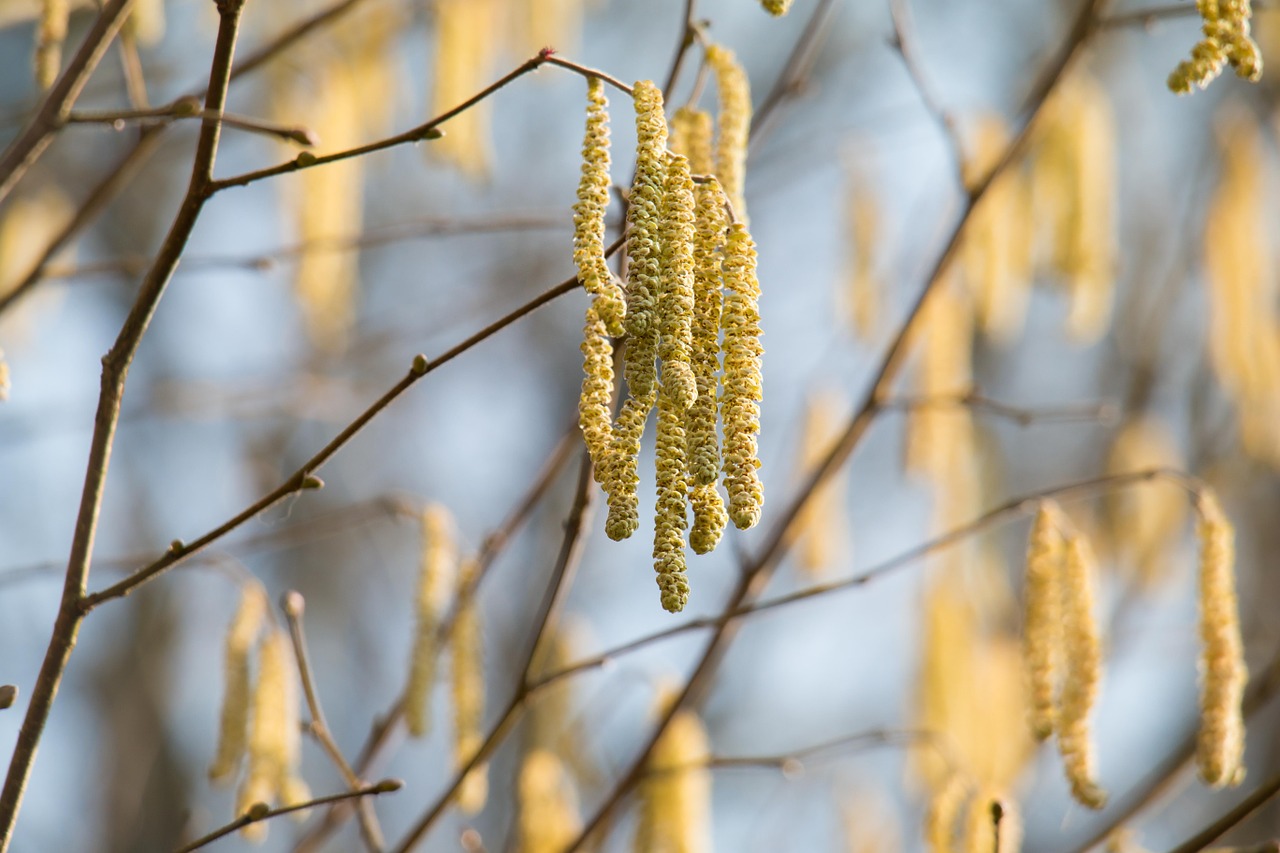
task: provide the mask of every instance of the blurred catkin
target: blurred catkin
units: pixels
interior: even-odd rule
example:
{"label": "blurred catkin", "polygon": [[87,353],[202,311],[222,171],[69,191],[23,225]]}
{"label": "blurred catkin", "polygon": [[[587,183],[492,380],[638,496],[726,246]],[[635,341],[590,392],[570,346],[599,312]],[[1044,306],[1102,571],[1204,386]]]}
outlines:
{"label": "blurred catkin", "polygon": [[521,55],[527,56],[545,48],[554,48],[558,53],[576,54],[581,37],[585,3],[590,0],[515,0],[515,14],[509,15],[516,46]]}
{"label": "blurred catkin", "polygon": [[1074,532],[1067,537],[1063,564],[1062,605],[1065,667],[1057,716],[1057,736],[1059,749],[1073,796],[1081,804],[1093,809],[1100,809],[1106,804],[1106,793],[1097,785],[1093,738],[1089,717],[1097,700],[1102,674],[1102,651],[1096,614],[1095,585],[1096,563],[1088,541],[1080,533]]}
{"label": "blurred catkin", "polygon": [[[817,577],[841,560],[846,560],[850,552],[848,530],[850,524],[845,500],[846,486],[846,469],[841,469],[817,486],[793,527],[799,542],[797,566],[810,577]],[[846,407],[841,397],[831,392],[813,396],[808,400],[805,410],[798,464],[798,471],[806,477],[831,451],[841,432],[842,414]]]}
{"label": "blurred catkin", "polygon": [[959,773],[952,773],[936,787],[926,807],[924,816],[923,833],[926,846],[931,853],[959,853],[956,842],[956,827],[967,795],[972,785]]}
{"label": "blurred catkin", "polygon": [[759,478],[758,440],[762,394],[761,356],[762,352],[759,307],[760,288],[756,273],[756,246],[743,223],[735,222],[730,227],[723,254],[724,304],[721,323],[724,330],[723,392],[721,404],[723,435],[723,467],[729,500],[729,516],[738,529],[749,529],[760,520],[763,501],[763,488]]}
{"label": "blurred catkin", "polygon": [[[1008,169],[994,181],[978,202],[964,233],[960,261],[961,277],[973,298],[976,327],[989,339],[1000,345],[1008,345],[1021,333],[1025,320],[1032,277],[1032,242],[1029,187],[1021,170]],[[986,115],[978,122],[974,133],[973,151],[965,166],[965,183],[973,187],[994,168],[1007,147],[1010,136],[1006,123],[996,115]]]}
{"label": "blurred catkin", "polygon": [[421,551],[415,613],[416,627],[404,697],[404,711],[407,728],[412,737],[421,737],[428,732],[430,725],[430,706],[439,652],[437,636],[444,613],[454,589],[458,572],[458,551],[454,535],[455,523],[447,508],[438,504],[431,504],[424,508],[421,518]]}
{"label": "blurred catkin", "polygon": [[1199,590],[1201,657],[1201,719],[1196,758],[1201,778],[1212,787],[1237,786],[1244,778],[1243,760],[1245,736],[1242,702],[1248,675],[1245,663],[1234,577],[1234,530],[1213,492],[1206,488],[1198,495],[1200,553]]}
{"label": "blurred catkin", "polygon": [[[969,801],[965,824],[965,853],[1016,853],[1020,850],[1022,837],[1021,821],[1014,800],[1001,794],[994,789],[985,788],[978,791]],[[997,835],[997,823],[995,817],[997,808],[1000,816]]]}
{"label": "blurred catkin", "polygon": [[[460,604],[450,639],[453,708],[454,712],[454,766],[459,769],[469,762],[482,745],[484,737],[482,727],[485,696],[482,638],[479,607],[473,596]],[[476,814],[482,810],[489,794],[487,764],[479,762],[465,777],[458,791],[458,806],[466,814]],[[460,585],[469,585],[479,566],[470,559],[459,570]]]}
{"label": "blurred catkin", "polygon": [[1235,402],[1241,444],[1248,455],[1280,468],[1280,334],[1275,315],[1277,292],[1276,265],[1265,227],[1274,214],[1266,188],[1273,177],[1270,156],[1255,118],[1243,108],[1227,109],[1218,117],[1216,130],[1223,171],[1206,210],[1203,246],[1209,314],[1208,344],[1212,367],[1227,395]]}
{"label": "blurred catkin", "polygon": [[1024,650],[1030,688],[1032,731],[1037,740],[1043,741],[1053,734],[1056,725],[1056,701],[1057,683],[1062,674],[1063,645],[1063,628],[1062,579],[1065,544],[1060,525],[1061,512],[1052,501],[1040,503],[1032,524],[1027,553],[1025,585]]}
{"label": "blurred catkin", "polygon": [[[297,685],[292,660],[293,655],[289,638],[283,630],[275,627],[262,641],[259,654],[259,676],[253,695],[248,747],[248,771],[238,794],[237,813],[242,814],[257,802],[271,803],[283,800],[286,784],[295,774],[299,758],[300,730]],[[266,833],[266,823],[258,822],[240,830],[246,838],[263,838]]]}
{"label": "blurred catkin", "polygon": [[880,201],[872,194],[869,177],[850,177],[847,181],[844,222],[848,255],[845,259],[845,312],[854,333],[862,342],[870,344],[876,342],[881,331],[883,304],[883,283],[876,273],[876,261],[881,243]]}
{"label": "blurred catkin", "polygon": [[[1170,556],[1186,517],[1187,505],[1184,490],[1158,477],[1152,481],[1108,493],[1109,544],[1117,561],[1134,569],[1139,580],[1146,584],[1152,584],[1168,576],[1170,570],[1176,563]],[[1134,417],[1121,427],[1108,454],[1107,473],[1113,475],[1160,469],[1181,470],[1186,465],[1176,442],[1166,423],[1152,415]]]}
{"label": "blurred catkin", "polygon": [[652,751],[646,775],[639,792],[639,816],[633,850],[637,853],[710,853],[713,849],[711,834],[711,775],[705,764],[710,756],[708,737],[699,716],[691,710],[681,710],[675,714]]}
{"label": "blurred catkin", "polygon": [[581,823],[576,794],[564,765],[556,754],[544,749],[533,749],[525,756],[518,780],[519,835],[518,850],[522,853],[562,853],[580,833]]}
{"label": "blurred catkin", "polygon": [[598,78],[588,80],[587,114],[580,181],[574,211],[574,258],[578,271],[578,277],[585,290],[597,300],[596,311],[610,336],[620,336],[624,333],[623,322],[625,311],[624,293],[609,270],[604,252],[605,220],[611,183],[608,114],[603,82]]}
{"label": "blurred catkin", "polygon": [[714,43],[707,48],[706,59],[715,76],[719,95],[718,135],[716,149],[716,175],[730,200],[735,220],[746,226],[749,222],[744,194],[746,162],[752,112],[750,86],[746,72],[732,51]]}
{"label": "blurred catkin", "polygon": [[40,15],[37,28],[34,61],[34,73],[37,86],[41,89],[47,89],[54,83],[61,69],[63,45],[66,39],[70,12],[70,3],[66,0],[41,0]]}
{"label": "blurred catkin", "polygon": [[267,612],[267,596],[260,584],[253,582],[242,586],[239,604],[228,629],[224,644],[224,696],[220,714],[218,741],[215,757],[208,771],[210,779],[215,782],[228,782],[234,777],[245,750],[249,719],[251,689],[250,655]]}
{"label": "blurred catkin", "polygon": [[[436,39],[431,87],[430,110],[432,115],[439,115],[461,104],[490,83],[490,69],[502,45],[502,39],[494,37],[499,30],[500,18],[497,0],[437,0],[434,4]],[[444,136],[424,148],[428,154],[453,165],[470,178],[482,178],[488,175],[491,161],[490,118],[490,102],[483,101],[448,121]]]}
{"label": "blurred catkin", "polygon": [[763,8],[770,14],[777,17],[785,15],[792,4],[793,0],[761,0]]}
{"label": "blurred catkin", "polygon": [[1049,99],[1033,129],[1032,185],[1035,220],[1046,230],[1040,237],[1044,259],[1041,263],[1059,276],[1068,300],[1067,334],[1080,344],[1093,343],[1103,335],[1110,324],[1117,260],[1115,213],[1117,189],[1114,117],[1106,90],[1094,79],[1078,72],[1066,79]]}

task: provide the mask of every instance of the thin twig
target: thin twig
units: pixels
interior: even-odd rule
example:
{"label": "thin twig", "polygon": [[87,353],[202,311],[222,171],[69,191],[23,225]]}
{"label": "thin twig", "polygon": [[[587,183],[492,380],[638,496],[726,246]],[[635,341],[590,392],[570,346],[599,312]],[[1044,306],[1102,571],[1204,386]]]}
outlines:
{"label": "thin twig", "polygon": [[250,809],[246,814],[208,834],[176,850],[175,853],[191,853],[206,846],[251,824],[289,814],[356,798],[361,798],[399,791],[403,785],[399,780],[384,780],[378,783],[352,791],[319,797],[298,804],[272,809],[258,810]]}
{"label": "thin twig", "polygon": [[131,122],[177,121],[193,119],[218,121],[227,126],[251,132],[283,139],[308,147],[318,144],[315,134],[304,127],[292,127],[262,119],[223,112],[217,113],[200,109],[193,99],[180,99],[171,104],[161,107],[108,111],[91,111],[71,112],[66,119],[67,124],[105,124],[120,128]]}
{"label": "thin twig", "polygon": [[918,52],[909,0],[889,0],[889,7],[894,33],[893,47],[897,50],[926,110],[939,126],[950,147],[957,177],[962,180],[963,168],[966,161],[964,141],[958,124],[953,114],[944,107],[925,74]]}
{"label": "thin twig", "polygon": [[756,141],[770,130],[778,108],[787,100],[802,91],[822,45],[826,38],[834,28],[829,25],[829,19],[835,9],[837,0],[819,0],[787,60],[782,72],[752,118],[751,133],[752,140]]}
{"label": "thin twig", "polygon": [[663,88],[664,101],[669,100],[672,95],[680,74],[683,63],[689,50],[694,44],[697,32],[696,13],[696,0],[685,0],[682,16],[681,31],[677,41],[677,46]]}
{"label": "thin twig", "polygon": [[1026,427],[1037,424],[1090,422],[1113,423],[1117,416],[1117,407],[1111,403],[1094,403],[1055,407],[1017,407],[987,397],[974,390],[958,394],[931,396],[900,396],[884,400],[878,405],[881,410],[904,410],[964,407],[1012,421],[1019,426]]}
{"label": "thin twig", "polygon": [[[220,124],[206,120],[197,140],[188,189],[155,261],[142,284],[114,344],[104,357],[101,386],[81,501],[75,525],[61,601],[48,646],[13,753],[0,798],[0,853],[7,852],[40,740],[86,612],[85,593],[109,463],[129,368],[208,196],[220,134]],[[223,111],[244,0],[224,0],[218,4],[219,26],[212,58],[205,109]],[[111,19],[111,9],[127,12],[130,0],[111,0],[99,18],[94,31],[104,28],[113,35],[121,21]],[[54,88],[72,93],[61,101],[58,117],[84,81],[70,68]],[[95,64],[106,44],[99,45],[96,55],[91,49],[92,32],[74,61],[87,69]],[[50,97],[40,115],[58,98]],[[0,175],[7,174],[0,164]]]}
{"label": "thin twig", "polygon": [[563,58],[553,53],[547,52],[544,59],[546,64],[558,66],[574,72],[588,79],[597,78],[630,96],[634,97],[633,87],[602,71]]}
{"label": "thin twig", "polygon": [[[203,549],[280,501],[308,487],[305,482],[371,421],[422,378],[528,314],[559,297],[581,287],[576,277],[571,277],[480,330],[434,359],[417,356],[407,374],[366,409],[276,488],[222,524],[193,541],[171,549],[161,557],[117,583],[99,592],[85,596],[80,606],[85,613],[106,601],[126,596],[139,586],[153,579],[191,555]],[[610,255],[620,248],[623,242],[620,238],[605,250]]]}
{"label": "thin twig", "polygon": [[[787,505],[758,554],[743,565],[740,581],[723,610],[729,614],[749,605],[760,595],[790,545],[791,529],[817,488],[848,459],[868,428],[902,366],[911,339],[928,298],[945,275],[958,251],[961,235],[971,213],[992,182],[1023,149],[1030,123],[1091,32],[1097,13],[1104,0],[1085,0],[1060,50],[1033,86],[1028,114],[1022,118],[1022,128],[991,171],[972,188],[960,218],[876,373],[870,389],[838,440],[805,481],[796,497]],[[730,621],[714,627],[713,634],[689,678],[651,734],[568,849],[568,853],[581,849],[636,785],[654,749],[676,713],[702,695],[735,635]]]}
{"label": "thin twig", "polygon": [[24,130],[0,156],[0,201],[4,200],[19,180],[50,144],[57,131],[62,127],[67,113],[79,95],[130,11],[134,0],[108,0],[85,36],[84,40],[65,70],[46,95],[34,117]]}
{"label": "thin twig", "polygon": [[[284,594],[281,605],[285,615],[305,697],[311,718],[308,729],[341,774],[350,791],[355,792],[363,789],[366,784],[353,770],[333,738],[322,709],[309,659],[303,624],[305,601],[301,593],[292,590]],[[381,853],[385,841],[370,800],[361,799],[358,806],[358,822],[366,848],[373,853]]]}

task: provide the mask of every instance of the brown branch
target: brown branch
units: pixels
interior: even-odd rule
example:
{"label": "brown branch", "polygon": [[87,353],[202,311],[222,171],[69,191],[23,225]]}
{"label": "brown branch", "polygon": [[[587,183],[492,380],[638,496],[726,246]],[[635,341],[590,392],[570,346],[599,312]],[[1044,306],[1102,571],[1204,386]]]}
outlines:
{"label": "brown branch", "polygon": [[180,121],[192,119],[217,121],[227,126],[250,132],[279,138],[309,147],[319,144],[313,132],[303,127],[292,127],[262,119],[223,112],[217,113],[200,109],[194,98],[183,98],[161,107],[106,111],[86,111],[69,113],[65,120],[67,124],[108,124],[118,129],[130,122]]}
{"label": "brown branch", "polygon": [[[355,798],[361,798],[394,792],[403,788],[403,783],[398,780],[384,780],[376,784],[351,791],[319,797],[294,805],[273,809],[251,807],[244,815],[212,832],[176,850],[175,853],[191,853],[206,846],[251,824],[281,816]],[[266,805],[260,803],[255,806]]]}
{"label": "brown branch", "polygon": [[[900,369],[927,297],[944,277],[958,251],[961,235],[972,211],[993,181],[1023,149],[1032,119],[1065,72],[1092,30],[1097,12],[1105,0],[1084,0],[1060,51],[1037,80],[1031,92],[1029,114],[1022,119],[1022,127],[990,173],[972,187],[959,222],[954,227],[925,284],[876,373],[874,382],[844,431],[776,521],[760,552],[743,566],[742,576],[723,611],[728,614],[750,605],[764,589],[791,542],[791,529],[815,490],[847,460],[861,440]],[[731,628],[734,622],[717,625],[694,670],[655,729],[567,851],[579,851],[638,782],[652,752],[676,713],[702,695],[736,633]]]}
{"label": "brown branch", "polygon": [[[220,124],[206,120],[198,136],[188,190],[155,261],[145,279],[114,343],[103,359],[101,387],[82,496],[77,517],[60,605],[50,640],[13,753],[0,798],[0,853],[8,849],[36,752],[85,614],[85,593],[107,473],[129,368],[207,198],[220,134]],[[218,5],[219,27],[213,53],[205,109],[223,111],[244,0],[224,0]],[[73,73],[77,61],[84,70],[92,67],[105,49],[105,41],[95,53],[89,49],[98,28],[114,34],[120,20],[111,20],[111,9],[127,12],[130,0],[113,0],[103,12],[72,66],[54,88],[77,93],[84,74]],[[70,97],[61,100],[65,108]]]}
{"label": "brown branch", "polygon": [[681,33],[678,40],[676,48],[663,88],[664,101],[669,100],[672,95],[685,59],[688,52],[695,42],[698,29],[696,19],[696,0],[685,0],[682,16]]}
{"label": "brown branch", "polygon": [[55,134],[63,126],[67,113],[79,95],[130,11],[134,0],[108,0],[103,7],[68,66],[46,95],[34,117],[24,130],[0,155],[0,201],[4,200],[26,171],[40,156],[52,141]]}
{"label": "brown branch", "polygon": [[597,78],[630,96],[634,97],[633,87],[602,71],[563,58],[548,51],[543,59],[546,64],[554,65],[574,72],[587,79]]}
{"label": "brown branch", "polygon": [[753,140],[769,131],[777,110],[786,100],[802,91],[823,42],[833,29],[829,24],[829,19],[835,10],[836,0],[819,0],[787,60],[783,69],[774,85],[755,112],[751,126],[751,136]]}
{"label": "brown branch", "polygon": [[907,411],[916,409],[964,407],[1012,421],[1020,427],[1026,427],[1038,424],[1061,423],[1099,422],[1107,424],[1114,423],[1118,415],[1116,406],[1111,403],[1100,403],[1055,407],[1018,407],[989,398],[976,391],[930,397],[912,396],[901,396],[884,400],[878,405],[881,410],[900,410]]}
{"label": "brown branch", "polygon": [[[281,606],[285,615],[307,706],[311,717],[308,729],[338,770],[349,790],[354,793],[366,787],[366,783],[353,770],[333,738],[322,709],[308,655],[303,624],[305,600],[298,591],[289,591],[283,597]],[[382,853],[384,838],[371,802],[361,798],[358,807],[358,822],[366,848],[373,853]]]}

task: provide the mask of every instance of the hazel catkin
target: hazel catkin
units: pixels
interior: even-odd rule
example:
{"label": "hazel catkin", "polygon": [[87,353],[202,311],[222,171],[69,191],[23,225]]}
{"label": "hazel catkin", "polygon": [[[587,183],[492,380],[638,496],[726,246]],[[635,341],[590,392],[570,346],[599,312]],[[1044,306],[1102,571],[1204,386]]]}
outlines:
{"label": "hazel catkin", "polygon": [[453,519],[447,508],[439,504],[431,504],[424,509],[421,518],[421,552],[416,605],[416,627],[409,674],[404,694],[404,710],[406,725],[411,736],[422,737],[429,729],[431,693],[434,683],[439,652],[437,635],[443,614],[456,581],[458,561]]}
{"label": "hazel catkin", "polygon": [[[719,337],[723,306],[722,275],[718,251],[724,239],[726,225],[722,202],[722,192],[717,181],[712,177],[707,183],[699,184],[695,190],[696,205],[694,255],[694,309],[692,333],[692,366],[698,394],[687,415],[691,480],[699,487],[714,484],[720,471],[720,449],[716,427],[717,405],[717,372],[720,366],[720,348]],[[709,136],[710,128],[707,116],[704,130]]]}
{"label": "hazel catkin", "polygon": [[760,290],[756,274],[756,248],[745,226],[738,221],[730,227],[724,248],[723,269],[725,292],[722,318],[724,361],[723,375],[722,422],[724,435],[723,466],[729,499],[729,516],[738,529],[747,529],[759,522],[763,501],[763,488],[758,475],[759,461],[757,453],[762,382],[760,357],[763,353],[758,305]]}
{"label": "hazel catkin", "polygon": [[698,392],[691,363],[693,346],[692,330],[694,303],[693,260],[694,224],[694,195],[688,160],[681,155],[673,155],[668,162],[666,182],[662,199],[660,232],[661,260],[658,301],[659,337],[658,355],[662,362],[662,382],[664,390],[682,411],[687,411],[695,402]]}
{"label": "hazel catkin", "polygon": [[736,220],[746,224],[748,220],[744,191],[746,163],[752,111],[750,87],[747,75],[732,51],[719,45],[710,45],[706,52],[707,61],[715,75],[720,101],[716,155],[716,174],[729,198]]}
{"label": "hazel catkin", "polygon": [[597,298],[587,307],[581,351],[583,355],[584,374],[579,405],[579,424],[593,465],[597,481],[603,482],[606,475],[612,438],[612,400],[614,379],[613,350],[605,324],[598,314],[604,300]]}
{"label": "hazel catkin", "polygon": [[679,404],[673,393],[665,385],[659,393],[657,402],[658,414],[656,449],[656,486],[657,490],[653,558],[663,609],[673,613],[682,611],[689,597],[684,548],[687,525],[686,507],[688,490],[685,428]]}
{"label": "hazel catkin", "polygon": [[[470,762],[483,743],[482,723],[485,693],[482,638],[479,607],[472,596],[459,606],[451,637],[452,667],[452,697],[454,712],[454,764],[458,769]],[[458,807],[466,814],[475,814],[482,810],[488,795],[488,773],[486,763],[478,763],[465,777],[458,791]],[[477,564],[472,559],[460,568],[459,576],[464,586],[477,570]]]}
{"label": "hazel catkin", "polygon": [[1245,731],[1242,709],[1243,696],[1248,674],[1244,659],[1234,575],[1234,530],[1213,492],[1205,488],[1198,496],[1197,505],[1200,514],[1197,531],[1200,545],[1199,592],[1201,655],[1201,718],[1196,757],[1201,778],[1212,787],[1237,786],[1244,778],[1243,758]]}
{"label": "hazel catkin", "polygon": [[574,211],[574,259],[578,269],[578,277],[585,290],[599,301],[596,311],[610,336],[621,336],[624,331],[625,302],[621,288],[610,273],[604,252],[605,216],[609,201],[610,182],[610,154],[607,103],[602,80],[593,77],[588,80],[587,114],[580,181]]}
{"label": "hazel catkin", "polygon": [[1059,525],[1060,511],[1052,501],[1043,501],[1037,510],[1031,529],[1026,560],[1024,636],[1023,647],[1030,689],[1032,731],[1037,740],[1043,741],[1053,734],[1056,722],[1056,688],[1062,665],[1062,565],[1065,552],[1065,543]]}
{"label": "hazel catkin", "polygon": [[250,707],[251,681],[249,657],[267,612],[266,592],[255,582],[242,587],[240,602],[229,626],[224,645],[224,697],[220,715],[220,725],[215,758],[208,771],[210,779],[215,782],[226,782],[234,775],[245,749]]}

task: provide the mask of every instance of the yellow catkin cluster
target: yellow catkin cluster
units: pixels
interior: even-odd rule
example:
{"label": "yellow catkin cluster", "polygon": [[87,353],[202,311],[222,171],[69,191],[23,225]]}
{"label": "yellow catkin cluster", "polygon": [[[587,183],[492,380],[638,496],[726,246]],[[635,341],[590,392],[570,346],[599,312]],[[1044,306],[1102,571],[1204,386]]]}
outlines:
{"label": "yellow catkin cluster", "polygon": [[697,390],[697,398],[689,411],[691,470],[694,482],[700,486],[714,485],[720,466],[720,452],[716,428],[717,400],[717,375],[720,365],[720,346],[719,339],[723,310],[722,282],[717,252],[724,233],[725,223],[718,185],[714,181],[697,189],[697,225],[694,278],[693,369]]}
{"label": "yellow catkin cluster", "polygon": [[62,51],[67,34],[70,11],[69,0],[41,0],[40,15],[36,33],[34,68],[36,83],[42,89],[48,89],[56,79],[61,69]]}
{"label": "yellow catkin cluster", "polygon": [[[431,115],[438,115],[463,103],[490,83],[490,69],[501,46],[501,39],[495,38],[501,22],[497,0],[438,0],[434,4],[437,34],[433,65],[430,105]],[[484,101],[451,119],[444,128],[445,135],[424,148],[429,155],[446,161],[471,178],[484,178],[490,170],[491,144],[489,131],[490,109],[488,101]]]}
{"label": "yellow catkin cluster", "polygon": [[1089,543],[1080,533],[1073,533],[1067,537],[1062,567],[1062,588],[1063,644],[1065,668],[1057,713],[1057,741],[1073,797],[1088,808],[1101,809],[1106,801],[1106,794],[1096,783],[1095,757],[1089,718],[1098,696],[1102,669],[1101,644],[1096,616],[1095,587],[1096,564]]}
{"label": "yellow catkin cluster", "polygon": [[[1160,479],[1112,492],[1108,497],[1108,520],[1111,551],[1119,562],[1132,568],[1143,583],[1151,584],[1167,576],[1170,568],[1176,562],[1169,559],[1171,547],[1177,544],[1177,535],[1185,520],[1187,504],[1181,487]],[[1184,469],[1184,461],[1175,439],[1166,424],[1155,416],[1147,415],[1129,420],[1118,432],[1108,455],[1107,473],[1113,475],[1158,469]]]}
{"label": "yellow catkin cluster", "polygon": [[1204,89],[1217,78],[1228,64],[1234,68],[1238,77],[1254,82],[1261,79],[1263,68],[1261,52],[1251,36],[1252,0],[1197,0],[1197,8],[1203,20],[1202,30],[1204,38],[1192,48],[1190,59],[1182,61],[1169,76],[1167,82],[1169,89],[1178,94],[1190,94],[1197,88]]}
{"label": "yellow catkin cluster", "polygon": [[656,400],[656,364],[659,329],[657,312],[661,281],[660,222],[663,190],[666,182],[666,156],[667,130],[661,91],[650,81],[638,81],[634,86],[637,138],[636,178],[629,197],[627,250],[630,261],[627,284],[625,375],[629,393],[613,431],[613,453],[602,484],[608,496],[609,510],[605,533],[614,540],[626,539],[638,528],[638,454],[645,421]]}
{"label": "yellow catkin cluster", "polygon": [[608,114],[603,82],[596,77],[588,80],[587,118],[583,146],[583,161],[576,203],[574,207],[574,258],[582,286],[596,301],[596,312],[610,336],[622,336],[625,302],[621,288],[610,272],[604,252],[605,221],[611,183]]}
{"label": "yellow catkin cluster", "polygon": [[722,316],[724,361],[723,374],[722,421],[724,439],[723,465],[729,500],[729,516],[738,529],[747,529],[759,522],[763,504],[763,489],[759,479],[758,441],[762,387],[759,299],[760,289],[757,277],[755,244],[743,223],[735,222],[730,227],[723,251],[724,306]]}
{"label": "yellow catkin cluster", "polygon": [[437,634],[456,581],[458,572],[458,552],[454,532],[454,521],[447,508],[433,503],[424,509],[421,519],[421,553],[416,602],[416,627],[404,697],[404,711],[407,728],[412,737],[421,737],[429,731],[431,695],[439,652]]}
{"label": "yellow catkin cluster", "polygon": [[544,749],[534,749],[527,754],[522,765],[518,781],[519,835],[519,850],[523,853],[562,853],[580,833],[581,823],[576,794],[564,765],[556,754]]}
{"label": "yellow catkin cluster", "polygon": [[669,612],[680,612],[687,602],[689,593],[684,549],[687,524],[686,508],[688,489],[686,436],[683,414],[677,396],[664,385],[659,394],[656,448],[656,476],[657,498],[653,558],[663,608]]}
{"label": "yellow catkin cluster", "polygon": [[[359,287],[359,254],[332,244],[360,231],[363,217],[364,164],[360,158],[350,158],[321,167],[304,170],[290,188],[299,242],[305,248],[298,259],[294,275],[294,287],[309,340],[320,349],[339,352],[346,345],[356,317],[356,300]],[[325,93],[313,103],[320,109],[303,113],[292,109],[281,120],[295,123],[304,113],[326,152],[342,150],[357,144],[363,123],[360,117],[368,95],[352,72],[353,66],[339,63],[327,65],[315,90]]]}
{"label": "yellow catkin cluster", "polygon": [[711,777],[706,765],[710,752],[707,734],[699,717],[690,710],[678,711],[655,745],[651,756],[647,775],[639,790],[640,806],[634,848],[635,852],[672,851],[676,853],[697,853],[714,849],[711,837]]}
{"label": "yellow catkin cluster", "polygon": [[1201,722],[1197,745],[1197,763],[1202,780],[1212,786],[1238,785],[1244,778],[1243,760],[1245,733],[1242,705],[1247,678],[1234,578],[1234,530],[1214,494],[1206,488],[1198,495],[1200,556],[1199,587],[1201,658]]}
{"label": "yellow catkin cluster", "polygon": [[1217,129],[1222,162],[1221,178],[1209,202],[1204,235],[1204,260],[1209,310],[1208,344],[1211,364],[1224,390],[1236,405],[1240,441],[1246,453],[1275,467],[1280,467],[1280,335],[1274,309],[1277,292],[1276,265],[1265,226],[1273,217],[1266,188],[1272,178],[1266,146],[1256,121],[1244,109],[1232,109],[1219,116]]}
{"label": "yellow catkin cluster", "polygon": [[[978,203],[965,230],[960,263],[962,280],[973,297],[976,326],[987,338],[998,344],[1008,344],[1018,337],[1024,325],[1032,280],[1032,240],[1029,186],[1023,171],[1010,170],[1001,175],[986,191]],[[1003,119],[989,115],[978,121],[974,136],[972,157],[965,165],[965,182],[973,187],[992,170],[1007,147],[1010,133]]]}
{"label": "yellow catkin cluster", "polygon": [[1066,80],[1048,101],[1034,129],[1035,141],[1031,175],[1035,221],[1042,223],[1046,232],[1037,238],[1042,245],[1042,264],[1058,276],[1068,296],[1067,334],[1078,343],[1094,343],[1109,327],[1112,310],[1117,249],[1115,220],[1116,168],[1114,119],[1107,94],[1098,82],[1078,72]]}
{"label": "yellow catkin cluster", "polygon": [[[286,805],[307,800],[306,785],[296,778],[300,744],[300,730],[297,685],[292,665],[292,649],[286,632],[277,628],[271,631],[262,642],[259,657],[259,677],[252,699],[252,712],[248,744],[248,771],[237,795],[237,814],[243,814],[256,803],[280,802]],[[251,824],[240,831],[248,838],[260,838],[266,835],[266,822]]]}
{"label": "yellow catkin cluster", "polygon": [[[485,692],[481,627],[478,605],[472,597],[460,605],[451,636],[452,668],[452,698],[454,710],[454,763],[459,769],[471,760],[482,744],[484,737],[482,729]],[[476,814],[482,810],[489,794],[487,765],[481,762],[467,774],[458,792],[458,806],[466,814]],[[459,576],[464,584],[477,569],[477,565],[471,560],[460,569]]]}
{"label": "yellow catkin cluster", "polygon": [[267,612],[268,606],[265,590],[256,582],[243,586],[239,603],[228,629],[224,644],[224,696],[220,714],[218,743],[214,759],[208,771],[211,781],[222,783],[230,781],[235,775],[246,747],[252,685],[250,666],[250,656]]}
{"label": "yellow catkin cluster", "polygon": [[747,153],[752,113],[751,95],[748,77],[732,51],[718,45],[710,45],[706,52],[706,59],[716,78],[720,104],[716,150],[716,175],[728,196],[736,220],[746,226],[748,219],[744,190]]}
{"label": "yellow catkin cluster", "polygon": [[687,158],[674,154],[669,161],[661,208],[660,244],[661,250],[658,304],[659,332],[658,355],[662,363],[662,389],[682,411],[687,411],[695,402],[698,392],[692,366],[693,346],[694,283],[693,250],[695,232],[694,221],[694,187]]}
{"label": "yellow catkin cluster", "polygon": [[1056,727],[1056,696],[1057,684],[1062,672],[1062,588],[1061,569],[1065,548],[1065,540],[1062,534],[1061,512],[1052,501],[1041,502],[1032,524],[1027,553],[1025,585],[1024,649],[1027,665],[1031,704],[1031,721],[1033,736],[1042,742],[1052,735]]}
{"label": "yellow catkin cluster", "polygon": [[789,10],[793,0],[761,0],[761,4],[765,11],[776,17],[784,16]]}
{"label": "yellow catkin cluster", "polygon": [[[843,471],[825,480],[816,490],[803,509],[795,527],[795,534],[799,539],[798,566],[808,575],[817,576],[848,555],[848,516],[845,504],[845,480]],[[805,412],[800,451],[799,471],[812,471],[831,450],[840,433],[841,415],[845,407],[840,397],[830,392],[810,398]]]}

